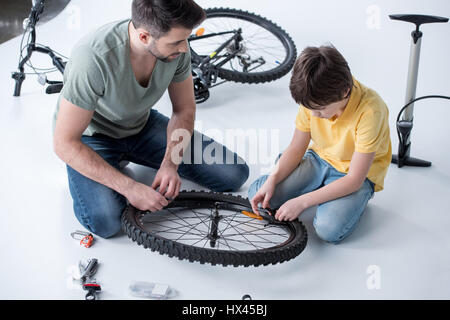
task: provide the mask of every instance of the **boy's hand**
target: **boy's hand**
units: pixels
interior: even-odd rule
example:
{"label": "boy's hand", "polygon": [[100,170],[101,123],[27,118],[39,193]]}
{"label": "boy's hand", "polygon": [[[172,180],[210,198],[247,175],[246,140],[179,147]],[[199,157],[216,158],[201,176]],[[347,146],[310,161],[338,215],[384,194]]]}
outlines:
{"label": "boy's hand", "polygon": [[307,207],[306,203],[304,199],[300,196],[289,200],[282,205],[277,211],[275,215],[275,218],[280,221],[291,221],[296,219]]}
{"label": "boy's hand", "polygon": [[260,214],[258,210],[258,204],[262,202],[262,208],[266,208],[269,207],[269,201],[273,195],[276,185],[275,181],[269,176],[269,177],[251,200],[251,204],[253,212]]}

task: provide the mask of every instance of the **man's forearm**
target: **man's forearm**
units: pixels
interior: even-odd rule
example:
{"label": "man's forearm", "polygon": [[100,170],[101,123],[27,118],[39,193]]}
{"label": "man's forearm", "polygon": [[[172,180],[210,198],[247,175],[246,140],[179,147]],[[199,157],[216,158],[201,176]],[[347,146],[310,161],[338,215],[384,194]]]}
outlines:
{"label": "man's forearm", "polygon": [[184,112],[173,113],[169,121],[167,129],[167,143],[166,152],[163,160],[160,166],[167,165],[174,166],[178,168],[185,150],[189,144],[194,128],[195,112],[187,111],[182,111]]}
{"label": "man's forearm", "polygon": [[75,141],[71,143],[59,148],[56,150],[57,154],[65,163],[78,172],[83,175],[114,190],[124,196],[129,187],[135,181],[123,174],[118,170],[109,164],[92,149],[80,141]]}

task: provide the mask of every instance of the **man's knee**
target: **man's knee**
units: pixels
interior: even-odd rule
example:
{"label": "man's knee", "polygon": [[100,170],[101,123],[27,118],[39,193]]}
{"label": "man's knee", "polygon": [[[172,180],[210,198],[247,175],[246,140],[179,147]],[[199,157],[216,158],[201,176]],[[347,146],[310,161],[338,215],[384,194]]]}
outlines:
{"label": "man's knee", "polygon": [[120,218],[122,210],[121,208],[112,208],[96,208],[88,212],[75,212],[76,217],[82,225],[92,233],[102,238],[106,239],[111,237],[117,234],[121,229],[121,222]]}
{"label": "man's knee", "polygon": [[248,164],[245,163],[241,164],[225,165],[228,166],[226,170],[224,170],[223,183],[217,186],[214,191],[223,192],[228,192],[237,191],[247,180],[249,176],[249,169]]}
{"label": "man's knee", "polygon": [[121,221],[119,216],[119,218],[113,217],[109,217],[105,216],[105,218],[100,221],[96,221],[92,227],[93,228],[92,232],[100,237],[105,239],[110,238],[115,235],[121,231]]}
{"label": "man's knee", "polygon": [[121,215],[126,206],[126,199],[109,188],[103,187],[99,187],[92,190],[89,194],[77,192],[72,188],[72,194],[74,202],[73,207],[75,215],[79,222],[87,229],[94,234],[103,238],[109,238],[118,233],[121,229]]}

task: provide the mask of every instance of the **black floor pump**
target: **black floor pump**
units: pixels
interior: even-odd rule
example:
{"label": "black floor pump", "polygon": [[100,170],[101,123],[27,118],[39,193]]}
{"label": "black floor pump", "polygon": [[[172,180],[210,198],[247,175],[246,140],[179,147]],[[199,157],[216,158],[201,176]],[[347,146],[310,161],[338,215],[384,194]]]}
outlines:
{"label": "black floor pump", "polygon": [[[410,149],[411,145],[410,136],[413,125],[413,114],[414,102],[424,99],[431,98],[439,98],[450,99],[450,97],[435,95],[426,96],[415,98],[417,83],[420,54],[421,42],[423,34],[419,29],[421,24],[430,23],[443,23],[448,22],[449,18],[434,16],[407,14],[397,14],[388,16],[394,20],[399,20],[414,23],[417,27],[411,34],[412,40],[411,45],[406,94],[405,101],[406,105],[401,109],[398,115],[396,124],[399,141],[398,154],[392,156],[392,163],[398,164],[398,167],[407,166],[412,166],[427,167],[431,166],[431,162],[411,157],[410,156]],[[400,119],[403,113],[402,119]]]}

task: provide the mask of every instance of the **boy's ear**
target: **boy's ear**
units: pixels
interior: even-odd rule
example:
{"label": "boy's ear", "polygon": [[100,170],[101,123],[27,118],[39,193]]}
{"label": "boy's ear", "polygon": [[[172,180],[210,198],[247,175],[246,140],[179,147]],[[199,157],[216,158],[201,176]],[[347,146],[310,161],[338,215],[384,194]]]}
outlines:
{"label": "boy's ear", "polygon": [[345,93],[344,97],[346,98],[350,95],[351,89],[352,88],[348,88]]}

